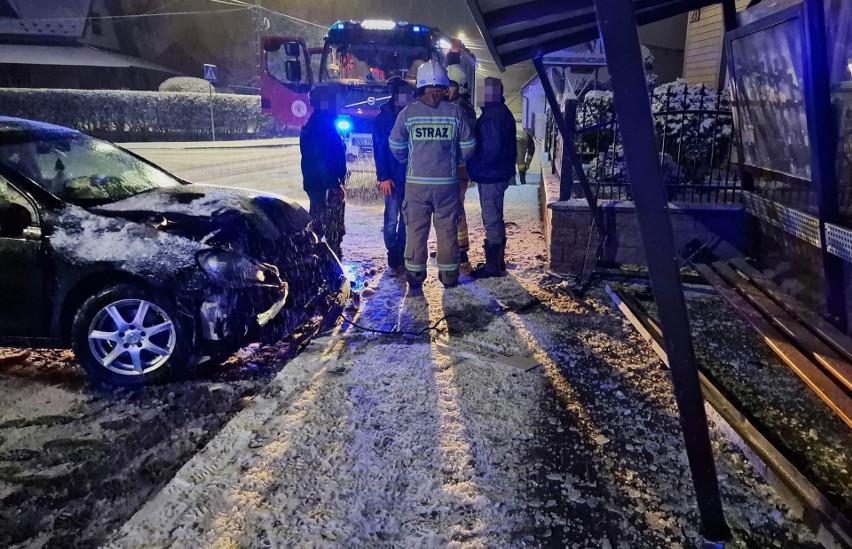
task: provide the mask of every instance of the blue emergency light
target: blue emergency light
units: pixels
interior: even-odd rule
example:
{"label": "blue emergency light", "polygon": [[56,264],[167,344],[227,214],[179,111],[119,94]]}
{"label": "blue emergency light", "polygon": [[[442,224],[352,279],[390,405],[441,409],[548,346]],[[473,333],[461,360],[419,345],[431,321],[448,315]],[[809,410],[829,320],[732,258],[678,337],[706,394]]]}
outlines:
{"label": "blue emergency light", "polygon": [[347,118],[341,118],[343,117],[335,119],[335,126],[338,131],[344,133],[349,131],[352,127],[351,121]]}

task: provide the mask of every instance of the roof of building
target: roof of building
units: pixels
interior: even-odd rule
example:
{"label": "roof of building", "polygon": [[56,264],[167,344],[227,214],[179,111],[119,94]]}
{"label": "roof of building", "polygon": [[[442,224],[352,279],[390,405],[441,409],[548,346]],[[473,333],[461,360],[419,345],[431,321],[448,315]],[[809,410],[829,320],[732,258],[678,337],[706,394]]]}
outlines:
{"label": "roof of building", "polygon": [[[584,42],[595,40],[599,37],[594,0],[528,0],[520,2],[516,0],[466,0],[473,16],[498,67],[502,70],[507,66]],[[651,23],[689,11],[718,3],[719,0],[633,0],[639,25]]]}
{"label": "roof of building", "polygon": [[90,46],[80,45],[75,46],[8,44],[4,44],[0,49],[0,64],[75,66],[114,67],[120,68],[133,67],[148,69],[171,74],[179,73],[166,67],[124,54],[102,50]]}
{"label": "roof of building", "polygon": [[0,36],[10,37],[33,36],[43,36],[53,38],[79,38],[83,35],[92,0],[0,0]]}

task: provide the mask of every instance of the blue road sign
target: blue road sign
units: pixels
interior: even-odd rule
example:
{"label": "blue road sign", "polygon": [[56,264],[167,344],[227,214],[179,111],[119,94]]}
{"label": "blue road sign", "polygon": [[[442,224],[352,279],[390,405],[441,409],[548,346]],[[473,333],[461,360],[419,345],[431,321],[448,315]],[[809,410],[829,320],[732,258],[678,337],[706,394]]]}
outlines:
{"label": "blue road sign", "polygon": [[212,83],[218,81],[217,74],[217,69],[216,65],[208,64],[204,64],[204,79]]}

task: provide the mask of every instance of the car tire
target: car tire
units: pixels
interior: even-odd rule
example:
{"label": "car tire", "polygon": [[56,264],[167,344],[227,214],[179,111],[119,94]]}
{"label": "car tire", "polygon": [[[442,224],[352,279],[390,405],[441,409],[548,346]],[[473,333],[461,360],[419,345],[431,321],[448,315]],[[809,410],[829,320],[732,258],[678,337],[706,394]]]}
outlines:
{"label": "car tire", "polygon": [[72,326],[72,347],[79,363],[94,380],[114,385],[134,387],[154,384],[174,377],[178,374],[187,374],[191,359],[192,332],[178,316],[173,301],[158,292],[134,284],[119,284],[107,288],[86,300],[75,315]]}

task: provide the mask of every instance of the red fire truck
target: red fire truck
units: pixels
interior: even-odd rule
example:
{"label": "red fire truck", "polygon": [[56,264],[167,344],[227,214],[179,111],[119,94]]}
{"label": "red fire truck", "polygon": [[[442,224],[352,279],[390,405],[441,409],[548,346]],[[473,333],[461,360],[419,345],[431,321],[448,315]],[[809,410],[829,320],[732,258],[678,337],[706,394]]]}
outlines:
{"label": "red fire truck", "polygon": [[391,98],[387,80],[394,76],[415,78],[417,67],[426,60],[437,60],[445,66],[458,63],[468,76],[472,94],[475,81],[476,59],[459,40],[447,38],[434,28],[420,24],[379,20],[340,21],[330,27],[322,48],[308,48],[304,40],[296,37],[267,37],[262,40],[261,104],[263,112],[274,115],[289,128],[300,128],[312,113],[307,94],[314,85],[326,85],[338,94],[338,116],[335,126],[347,142],[347,155],[350,161],[372,153],[371,125],[382,104]]}

